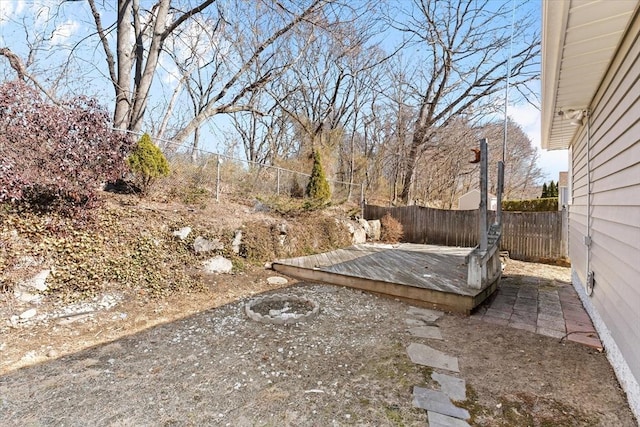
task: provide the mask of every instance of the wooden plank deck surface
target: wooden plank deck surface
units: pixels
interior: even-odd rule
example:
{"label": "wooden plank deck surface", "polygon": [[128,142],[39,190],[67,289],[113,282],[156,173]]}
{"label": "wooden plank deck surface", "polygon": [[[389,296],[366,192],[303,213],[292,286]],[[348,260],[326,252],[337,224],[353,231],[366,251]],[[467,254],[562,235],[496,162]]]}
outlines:
{"label": "wooden plank deck surface", "polygon": [[467,269],[465,258],[472,248],[460,248],[431,245],[407,244],[394,245],[370,244],[362,244],[321,254],[273,261],[273,270],[295,277],[363,289],[441,308],[468,313],[494,291],[497,283],[492,284],[487,288],[479,290],[468,288],[467,283]]}

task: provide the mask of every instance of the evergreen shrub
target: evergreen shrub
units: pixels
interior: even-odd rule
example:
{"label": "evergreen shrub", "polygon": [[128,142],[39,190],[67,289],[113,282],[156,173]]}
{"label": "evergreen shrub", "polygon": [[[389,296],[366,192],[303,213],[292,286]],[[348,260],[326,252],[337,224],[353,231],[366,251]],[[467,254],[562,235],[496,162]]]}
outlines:
{"label": "evergreen shrub", "polygon": [[306,188],[306,196],[320,203],[325,203],[329,201],[331,197],[331,191],[322,166],[319,152],[314,150],[313,157],[314,161],[310,178]]}
{"label": "evergreen shrub", "polygon": [[525,200],[506,200],[502,202],[502,211],[508,211],[533,212],[558,211],[558,197],[553,197],[551,198],[545,198]]}
{"label": "evergreen shrub", "polygon": [[145,133],[136,144],[127,159],[128,164],[144,194],[146,194],[155,180],[169,175],[169,165],[167,159],[159,148],[153,144],[149,135]]}

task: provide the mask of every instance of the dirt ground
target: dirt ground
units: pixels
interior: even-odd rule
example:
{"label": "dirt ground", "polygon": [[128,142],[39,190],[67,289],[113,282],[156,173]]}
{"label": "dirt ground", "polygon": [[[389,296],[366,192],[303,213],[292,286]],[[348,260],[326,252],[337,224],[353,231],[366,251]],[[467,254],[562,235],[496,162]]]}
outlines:
{"label": "dirt ground", "polygon": [[[446,314],[437,321],[445,340],[435,341],[412,337],[407,331],[408,304],[347,288],[291,281],[286,286],[269,285],[266,280],[273,272],[251,266],[243,274],[208,276],[206,291],[148,300],[134,294],[111,295],[110,303],[90,313],[28,322],[12,327],[5,320],[10,312],[18,312],[21,307],[9,307],[9,297],[0,302],[0,425],[131,426],[192,426],[209,425],[234,426],[402,426],[427,425],[426,411],[412,407],[412,386],[435,387],[430,369],[412,364],[405,349],[412,342],[423,342],[459,358],[460,375],[467,383],[467,401],[460,403],[472,413],[472,426],[637,426],[605,354],[582,345],[483,322],[470,317]],[[266,292],[303,296],[320,304],[318,317],[296,325],[274,325],[253,321],[246,316],[244,306],[255,295]],[[512,282],[538,276],[552,286],[554,280],[569,281],[568,268],[511,261],[504,272]],[[61,307],[43,301],[39,312],[59,313]]]}

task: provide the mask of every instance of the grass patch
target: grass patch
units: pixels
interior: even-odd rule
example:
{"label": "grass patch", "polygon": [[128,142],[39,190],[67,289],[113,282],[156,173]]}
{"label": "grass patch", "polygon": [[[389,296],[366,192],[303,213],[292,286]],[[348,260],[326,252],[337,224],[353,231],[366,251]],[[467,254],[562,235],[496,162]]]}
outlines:
{"label": "grass patch", "polygon": [[470,418],[469,423],[472,425],[476,425],[477,420],[482,416],[488,413],[487,409],[478,403],[478,394],[476,390],[468,383],[466,385],[466,401],[455,402],[456,406],[466,409],[470,413]]}
{"label": "grass patch", "polygon": [[424,384],[428,384],[432,382],[431,378],[432,368],[414,364],[407,355],[405,347],[400,342],[392,344],[383,358],[375,359],[371,359],[368,364],[364,366],[362,373],[377,381],[395,381],[401,389],[409,390],[415,385]]}
{"label": "grass patch", "polygon": [[396,406],[386,406],[384,412],[386,417],[390,423],[394,426],[401,427],[405,427],[402,415],[399,408]]}
{"label": "grass patch", "polygon": [[480,426],[497,426],[501,427],[520,426],[552,427],[559,426],[580,426],[589,427],[599,425],[599,420],[597,416],[585,412],[552,398],[544,397],[525,392],[521,392],[511,395],[503,395],[498,398],[499,404],[494,408],[488,408],[478,403],[478,394],[474,388],[466,384],[467,400],[460,402],[456,402],[456,405],[469,411],[470,417],[469,424]]}

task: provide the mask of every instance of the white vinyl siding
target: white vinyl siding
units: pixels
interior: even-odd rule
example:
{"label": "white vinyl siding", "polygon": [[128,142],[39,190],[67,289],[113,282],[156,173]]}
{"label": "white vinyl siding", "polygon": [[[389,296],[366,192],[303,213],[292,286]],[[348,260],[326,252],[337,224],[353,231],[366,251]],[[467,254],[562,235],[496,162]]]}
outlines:
{"label": "white vinyl siding", "polygon": [[583,237],[590,233],[592,239],[590,268],[595,274],[595,285],[591,301],[605,323],[636,379],[640,379],[640,100],[640,43],[636,37],[628,50],[621,50],[615,62],[620,67],[611,70],[593,103],[590,120],[591,134],[590,167],[591,191],[591,212],[587,213],[587,126],[583,126],[572,147],[572,164],[570,181],[572,185],[572,204],[570,208],[570,260],[581,282],[585,284],[587,271],[587,249]]}

